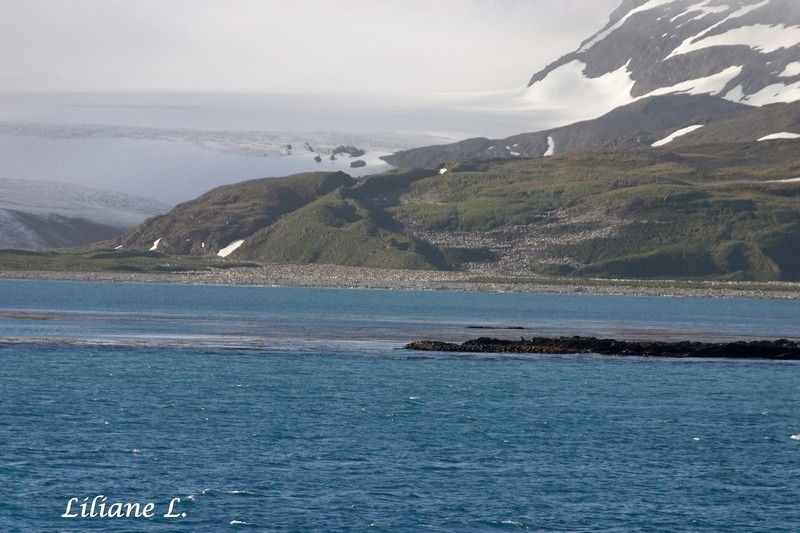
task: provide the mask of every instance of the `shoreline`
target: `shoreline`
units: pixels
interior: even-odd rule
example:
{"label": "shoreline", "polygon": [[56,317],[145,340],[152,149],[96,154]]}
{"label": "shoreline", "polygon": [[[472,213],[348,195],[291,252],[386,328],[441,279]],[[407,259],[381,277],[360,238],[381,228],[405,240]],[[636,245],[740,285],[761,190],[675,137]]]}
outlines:
{"label": "shoreline", "polygon": [[409,290],[574,294],[679,297],[740,298],[759,299],[800,299],[800,283],[778,282],[750,282],[635,280],[532,278],[516,278],[504,276],[493,279],[470,272],[429,271],[419,270],[398,270],[314,264],[304,265],[269,264],[256,267],[243,267],[197,271],[155,273],[151,272],[27,271],[0,271],[0,279],[21,280],[76,281],[191,284],[249,286]]}

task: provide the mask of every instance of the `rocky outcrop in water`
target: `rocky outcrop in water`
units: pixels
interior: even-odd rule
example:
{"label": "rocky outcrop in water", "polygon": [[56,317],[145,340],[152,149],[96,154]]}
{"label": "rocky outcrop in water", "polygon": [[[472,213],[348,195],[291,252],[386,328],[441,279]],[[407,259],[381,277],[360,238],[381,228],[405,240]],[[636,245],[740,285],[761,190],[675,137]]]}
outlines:
{"label": "rocky outcrop in water", "polygon": [[488,353],[572,354],[593,354],[627,356],[692,358],[770,359],[775,360],[800,360],[800,342],[792,341],[786,339],[713,343],[686,341],[630,341],[574,336],[572,337],[522,339],[518,341],[504,340],[485,337],[469,340],[461,344],[433,341],[416,341],[405,345],[406,349],[426,351]]}

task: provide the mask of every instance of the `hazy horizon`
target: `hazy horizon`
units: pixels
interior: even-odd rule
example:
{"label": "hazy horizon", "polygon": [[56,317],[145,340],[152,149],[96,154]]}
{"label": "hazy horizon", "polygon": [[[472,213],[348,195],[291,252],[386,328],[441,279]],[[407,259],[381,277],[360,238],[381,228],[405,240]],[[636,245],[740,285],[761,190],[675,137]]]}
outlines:
{"label": "hazy horizon", "polygon": [[[8,0],[0,4],[0,154],[6,162],[0,178],[60,182],[143,195],[170,202],[186,201],[212,187],[247,179],[334,168],[358,175],[388,168],[378,157],[398,150],[480,136],[497,138],[563,125],[564,119],[552,110],[522,110],[513,106],[532,75],[600,30],[621,0],[455,0],[392,2],[388,0],[302,0],[290,3],[274,0]],[[367,167],[351,170],[345,161],[316,163],[312,156],[349,141],[367,150]],[[291,144],[313,147],[304,151],[280,149]]]}
{"label": "hazy horizon", "polygon": [[[0,156],[5,162],[0,178],[65,183],[141,195],[172,203],[189,200],[213,187],[243,180],[317,170],[343,170],[356,177],[390,168],[377,158],[402,149],[449,142],[476,136],[506,136],[537,127],[532,114],[424,105],[413,99],[359,107],[359,98],[252,95],[248,96],[114,93],[17,94],[0,101]],[[349,161],[330,162],[328,158],[337,145],[354,145],[366,151],[367,167],[349,168]],[[318,163],[312,158],[319,153],[323,161]]]}

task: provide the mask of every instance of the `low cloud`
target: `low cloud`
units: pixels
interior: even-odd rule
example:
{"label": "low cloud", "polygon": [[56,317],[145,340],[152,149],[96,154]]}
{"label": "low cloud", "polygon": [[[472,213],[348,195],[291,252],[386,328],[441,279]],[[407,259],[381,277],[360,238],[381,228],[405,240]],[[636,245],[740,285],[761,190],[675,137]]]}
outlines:
{"label": "low cloud", "polygon": [[531,74],[562,54],[575,49],[581,41],[601,28],[620,0],[439,0],[435,2],[419,0],[344,0],[335,4],[324,0],[122,0],[5,0],[0,6],[0,86],[6,90],[112,90],[116,89],[239,92],[375,93],[396,92],[480,92],[524,86]]}

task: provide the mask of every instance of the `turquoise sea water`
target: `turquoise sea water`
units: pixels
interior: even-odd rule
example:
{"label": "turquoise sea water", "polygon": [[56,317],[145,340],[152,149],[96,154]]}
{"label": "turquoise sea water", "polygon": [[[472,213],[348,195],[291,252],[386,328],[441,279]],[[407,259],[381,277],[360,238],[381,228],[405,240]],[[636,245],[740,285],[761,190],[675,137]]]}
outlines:
{"label": "turquoise sea water", "polygon": [[[225,531],[796,531],[800,526],[800,439],[800,364],[788,362],[709,361],[579,356],[511,356],[420,353],[398,349],[406,342],[422,338],[461,340],[479,335],[590,334],[606,336],[722,339],[800,336],[800,302],[581,296],[1,281],[0,292],[0,531]],[[76,505],[100,495],[113,502],[154,503],[154,518],[62,517],[72,497]],[[175,518],[163,518],[173,500]]]}

